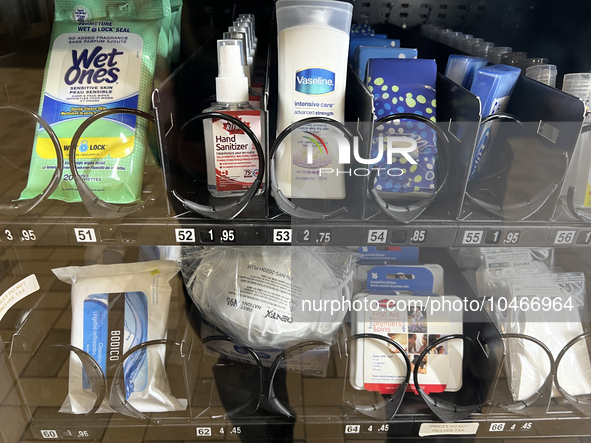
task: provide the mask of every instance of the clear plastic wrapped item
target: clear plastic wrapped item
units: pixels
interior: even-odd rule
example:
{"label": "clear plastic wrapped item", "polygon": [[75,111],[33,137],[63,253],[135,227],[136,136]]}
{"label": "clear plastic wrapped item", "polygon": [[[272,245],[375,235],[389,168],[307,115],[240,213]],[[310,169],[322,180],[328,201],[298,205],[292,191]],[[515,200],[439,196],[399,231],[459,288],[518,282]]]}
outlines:
{"label": "clear plastic wrapped item", "polygon": [[[583,273],[548,273],[525,276],[508,276],[494,283],[502,287],[510,296],[497,299],[493,304],[493,309],[498,315],[503,333],[518,334],[536,338],[548,347],[555,359],[568,342],[583,332],[583,324],[588,321],[585,309],[585,278]],[[532,397],[541,387],[551,370],[550,364],[542,348],[526,340],[513,339],[506,340],[507,364],[507,374],[511,393],[515,401],[521,401]],[[585,343],[581,343],[566,355],[555,376],[559,377],[564,389],[574,395],[591,394],[591,365],[589,359],[589,351]],[[554,386],[552,396],[559,396],[558,390]]]}
{"label": "clear plastic wrapped item", "polygon": [[181,257],[182,271],[189,295],[199,308],[203,317],[242,344],[254,347],[273,347],[282,349],[305,340],[312,340],[332,343],[336,332],[341,324],[347,311],[346,307],[351,298],[351,290],[354,267],[359,255],[346,249],[311,247],[189,247],[183,248]]}
{"label": "clear plastic wrapped item", "polygon": [[528,274],[535,274],[547,272],[553,267],[553,248],[481,248],[480,265],[476,272],[476,277],[477,295],[480,297],[492,297],[504,294],[499,294],[494,291],[495,286],[488,283],[492,280],[501,278],[504,276],[516,276]]}
{"label": "clear plastic wrapped item", "polygon": [[[58,279],[72,285],[71,297],[72,311],[71,345],[83,351],[97,363],[109,384],[123,361],[123,384],[124,396],[117,405],[112,404],[113,398],[105,398],[97,412],[121,411],[128,402],[134,410],[144,412],[160,412],[184,410],[187,406],[187,400],[175,398],[171,393],[164,365],[166,346],[150,346],[127,356],[128,351],[147,342],[166,340],[168,315],[172,290],[169,282],[178,271],[177,263],[159,260],[135,263],[58,268],[53,270]],[[60,412],[84,414],[93,408],[96,396],[93,392],[90,377],[78,353],[70,355],[68,395]]]}

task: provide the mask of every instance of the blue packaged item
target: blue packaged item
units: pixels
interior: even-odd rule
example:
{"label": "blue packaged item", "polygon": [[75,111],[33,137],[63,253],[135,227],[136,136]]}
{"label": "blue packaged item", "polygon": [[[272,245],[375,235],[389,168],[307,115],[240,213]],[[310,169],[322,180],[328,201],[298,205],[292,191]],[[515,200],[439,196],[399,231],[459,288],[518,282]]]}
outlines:
{"label": "blue packaged item", "polygon": [[371,25],[367,24],[362,24],[354,23],[352,25],[351,23],[350,34],[351,37],[358,36],[367,36],[371,35],[372,37],[375,33],[374,29]]}
{"label": "blue packaged item", "polygon": [[376,36],[369,37],[351,37],[349,44],[349,50],[348,59],[350,64],[354,63],[353,62],[356,48],[360,46],[387,47],[400,47],[400,40],[383,38],[376,38]]}
{"label": "blue packaged item", "polygon": [[481,58],[469,56],[457,55],[453,54],[449,56],[445,72],[445,76],[451,80],[469,90],[471,87],[475,72],[479,69],[488,65],[489,61],[485,58]]}
{"label": "blue packaged item", "polygon": [[[129,349],[147,341],[148,325],[148,305],[146,293],[139,291],[132,292],[91,294],[85,299],[84,304],[83,336],[84,350],[95,359],[105,375],[117,368],[107,366],[108,357],[107,353],[110,334],[114,331],[125,337],[125,346]],[[142,349],[129,357],[124,363],[124,373],[126,397],[127,400],[134,391],[141,392],[146,388],[148,376],[146,359],[147,355],[146,349]],[[90,389],[90,384],[84,371],[83,376],[83,389]]]}
{"label": "blue packaged item", "polygon": [[403,264],[418,264],[418,247],[381,246],[360,246],[357,251],[362,254],[359,263],[380,262],[387,262]]}
{"label": "blue packaged item", "polygon": [[[374,107],[376,119],[398,113],[414,113],[428,118],[432,121],[436,122],[436,64],[434,60],[392,59],[370,59],[368,65],[368,73],[366,84],[374,99]],[[374,185],[384,199],[395,197],[399,199],[404,193],[407,198],[418,198],[432,195],[436,189],[435,163],[437,154],[436,133],[424,123],[408,119],[402,119],[387,123],[387,130],[378,128],[386,140],[388,134],[413,138],[417,145],[417,150],[411,154],[416,164],[413,164],[403,156],[397,157],[393,156],[391,165],[387,165],[387,156],[382,154],[382,160],[376,165],[384,169],[377,174]],[[385,147],[379,145],[378,131],[375,131],[372,143],[370,158],[378,158]]]}
{"label": "blue packaged item", "polygon": [[358,46],[355,51],[353,65],[353,69],[361,79],[365,78],[367,63],[368,65],[368,60],[377,58],[384,59],[388,58],[393,59],[415,59],[418,57],[418,53],[417,49],[384,47],[366,46]]}
{"label": "blue packaged item", "polygon": [[[481,114],[482,118],[501,112],[504,110],[522,69],[501,64],[497,64],[482,68],[477,70],[471,88],[471,92],[480,98],[481,104]],[[480,127],[478,135],[476,146],[470,172],[469,179],[473,179],[482,168],[485,162],[488,151],[493,136],[492,129],[492,121]]]}

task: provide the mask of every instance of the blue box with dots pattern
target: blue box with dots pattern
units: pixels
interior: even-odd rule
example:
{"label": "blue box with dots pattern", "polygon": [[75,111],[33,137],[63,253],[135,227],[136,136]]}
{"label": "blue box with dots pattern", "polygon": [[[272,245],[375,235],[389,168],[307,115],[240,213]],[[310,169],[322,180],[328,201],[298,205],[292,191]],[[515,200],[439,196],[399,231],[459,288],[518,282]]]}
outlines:
{"label": "blue box with dots pattern", "polygon": [[[374,185],[384,199],[391,197],[399,198],[403,193],[409,198],[419,198],[431,195],[435,192],[437,186],[436,179],[435,164],[437,156],[436,132],[424,123],[409,119],[400,119],[384,124],[374,132],[371,151],[371,158],[377,158],[382,150],[382,158],[378,165],[382,170],[377,174]],[[436,123],[436,92],[435,88],[437,72],[435,60],[417,59],[370,59],[367,70],[366,84],[374,99],[374,112],[377,120],[386,116],[399,113],[412,113],[423,116]],[[412,164],[405,156],[393,156],[390,166],[385,150],[388,146],[384,143],[380,146],[378,135],[381,131],[385,141],[387,134],[413,138],[418,148],[410,154],[416,164]]]}

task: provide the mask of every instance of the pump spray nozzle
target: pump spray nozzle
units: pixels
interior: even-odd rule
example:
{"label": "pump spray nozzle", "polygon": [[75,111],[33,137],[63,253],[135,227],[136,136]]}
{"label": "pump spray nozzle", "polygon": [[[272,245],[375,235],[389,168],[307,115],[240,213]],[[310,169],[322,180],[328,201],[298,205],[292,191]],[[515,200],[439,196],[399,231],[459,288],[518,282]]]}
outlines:
{"label": "pump spray nozzle", "polygon": [[248,102],[248,80],[244,73],[243,44],[241,40],[229,39],[217,40],[218,58],[218,77],[216,77],[216,101],[219,103],[241,103]]}
{"label": "pump spray nozzle", "polygon": [[242,41],[243,55],[243,60],[247,61],[244,65],[244,73],[248,80],[249,87],[251,83],[251,75],[250,66],[248,62],[247,46],[246,43],[246,34],[243,32],[234,31],[230,31],[223,33],[223,38],[226,39],[238,40]]}

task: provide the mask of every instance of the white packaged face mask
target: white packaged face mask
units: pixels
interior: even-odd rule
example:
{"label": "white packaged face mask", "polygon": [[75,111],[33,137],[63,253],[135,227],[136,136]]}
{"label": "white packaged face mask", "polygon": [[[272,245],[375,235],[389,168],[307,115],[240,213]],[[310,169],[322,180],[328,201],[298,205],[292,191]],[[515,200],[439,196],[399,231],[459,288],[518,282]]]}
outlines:
{"label": "white packaged face mask", "polygon": [[[167,323],[171,292],[170,281],[178,271],[176,263],[169,261],[149,261],[137,263],[58,268],[53,270],[58,279],[72,285],[71,299],[72,311],[71,344],[92,356],[108,378],[113,375],[120,360],[129,349],[144,342],[166,338]],[[133,353],[124,363],[125,396],[129,403],[140,412],[159,412],[183,410],[188,406],[186,400],[172,397],[164,365],[165,346],[149,346],[144,350]],[[68,395],[59,412],[83,414],[91,410],[96,399],[81,361],[76,355],[72,354],[70,361]],[[109,405],[109,388],[107,396],[97,412],[115,412]]]}
{"label": "white packaged face mask", "polygon": [[212,248],[185,248],[183,252],[183,274],[189,294],[207,320],[222,329],[242,344],[254,347],[274,347],[283,349],[291,344],[307,340],[330,342],[345,317],[346,310],[332,311],[330,301],[350,300],[350,286],[356,254],[334,248],[290,247],[216,247]]}
{"label": "white packaged face mask", "polygon": [[[537,338],[549,348],[555,359],[568,342],[583,332],[583,325],[580,311],[584,310],[585,284],[584,275],[576,273],[535,274],[529,278],[509,279],[511,291],[511,303],[515,300],[514,305],[523,306],[521,311],[510,309],[507,321],[502,326],[506,332],[523,334]],[[508,343],[509,383],[514,400],[519,401],[529,398],[536,393],[549,373],[550,364],[544,351],[532,342],[512,339]],[[585,395],[591,393],[591,364],[586,342],[582,340],[566,354],[561,363],[557,375],[563,388],[572,395]],[[561,396],[555,386],[552,393],[553,397]]]}
{"label": "white packaged face mask", "polygon": [[479,297],[496,297],[505,295],[496,291],[494,281],[507,277],[548,272],[549,268],[553,262],[552,250],[548,248],[483,248],[480,267],[476,270],[476,275],[477,293]]}

